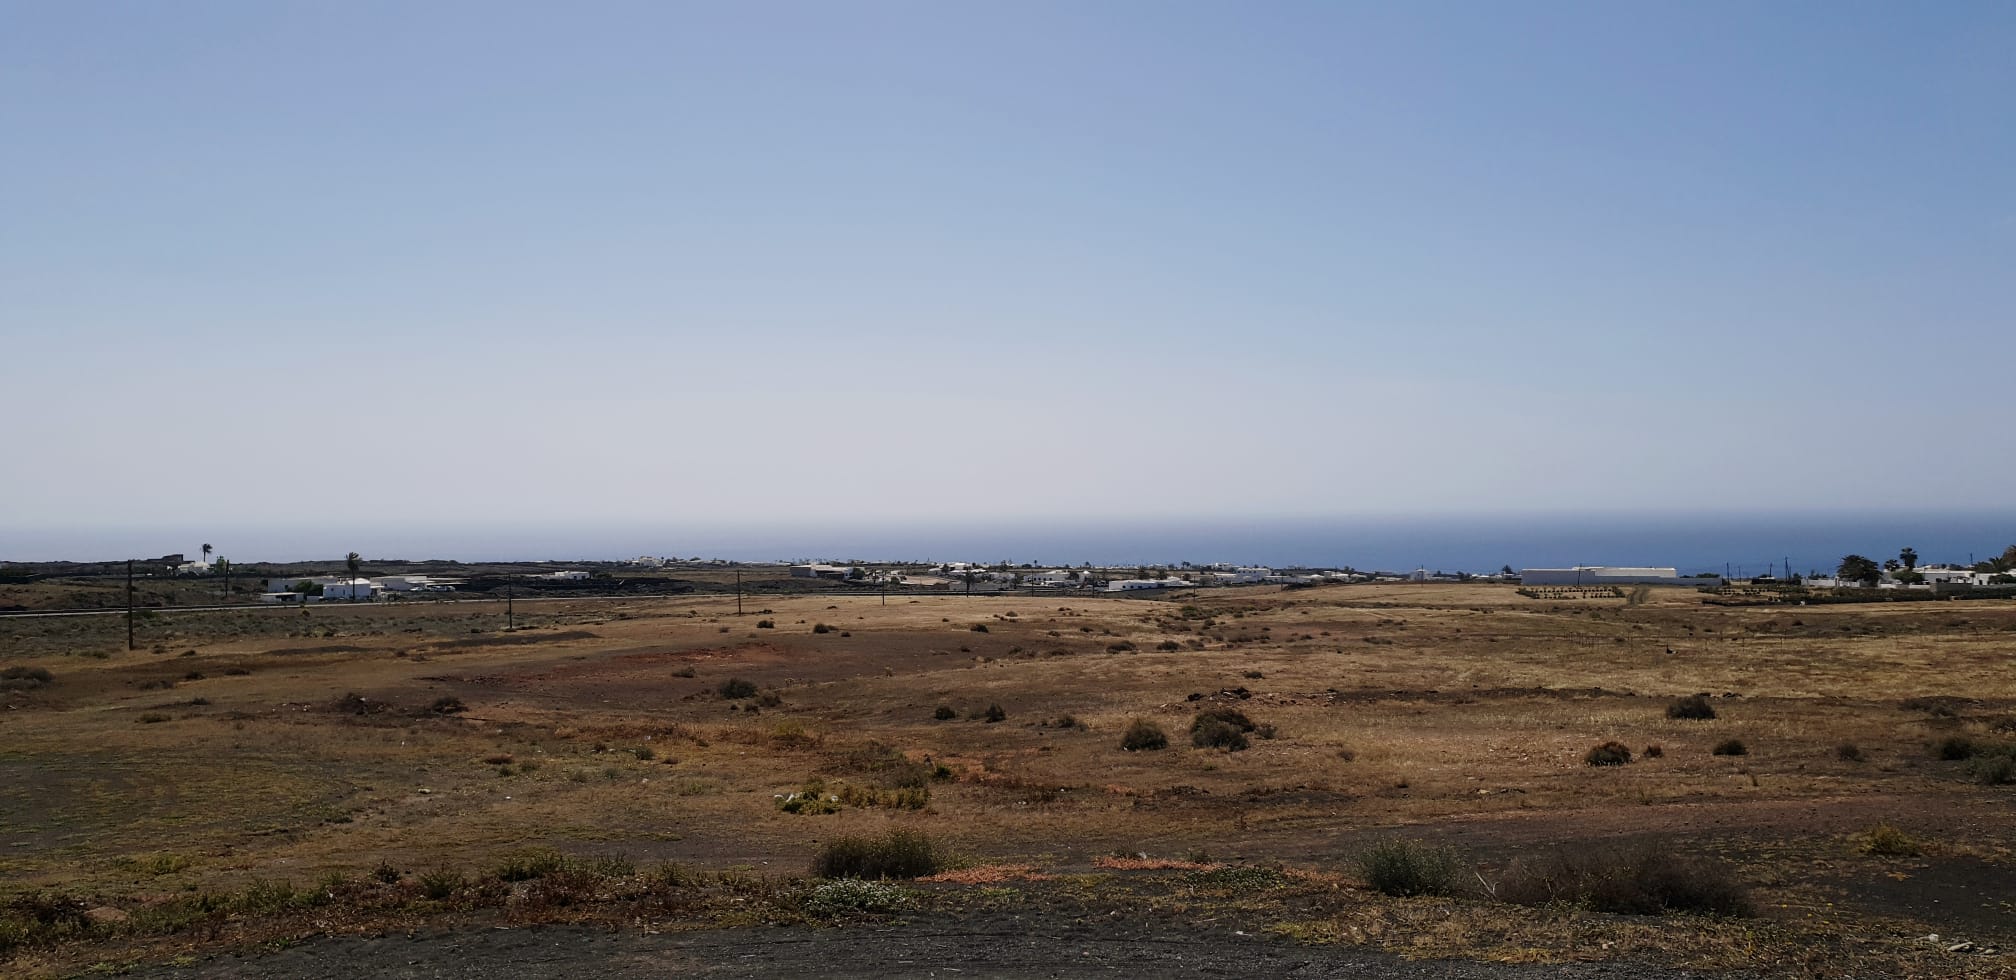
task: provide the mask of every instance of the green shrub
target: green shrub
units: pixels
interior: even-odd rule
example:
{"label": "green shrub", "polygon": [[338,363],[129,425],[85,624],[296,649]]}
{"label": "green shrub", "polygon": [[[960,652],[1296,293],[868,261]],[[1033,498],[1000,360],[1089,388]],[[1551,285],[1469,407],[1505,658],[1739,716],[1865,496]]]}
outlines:
{"label": "green shrub", "polygon": [[1989,786],[2009,785],[2016,782],[2016,759],[2007,753],[1977,757],[1969,763],[1968,770],[1970,777],[1982,785]]}
{"label": "green shrub", "polygon": [[739,678],[732,678],[722,683],[717,690],[723,699],[736,700],[753,698],[757,693],[757,686],[752,682]]}
{"label": "green shrub", "polygon": [[820,918],[838,918],[889,914],[909,908],[913,905],[910,891],[880,882],[846,878],[819,882],[804,899],[803,908],[807,913]]}
{"label": "green shrub", "polygon": [[1593,767],[1620,766],[1632,762],[1632,751],[1620,741],[1606,741],[1590,749],[1585,756],[1585,764]]}
{"label": "green shrub", "polygon": [[944,864],[944,858],[928,836],[913,831],[895,830],[878,837],[862,836],[845,836],[829,841],[817,851],[811,867],[812,876],[823,878],[894,879],[921,877],[936,873]]}
{"label": "green shrub", "polygon": [[466,884],[461,872],[451,869],[444,868],[423,873],[419,879],[423,895],[430,900],[441,901],[451,898]]}
{"label": "green shrub", "polygon": [[1670,719],[1703,720],[1711,720],[1717,717],[1715,709],[1703,695],[1697,694],[1671,702],[1666,709],[1666,716]]}
{"label": "green shrub", "polygon": [[1358,855],[1356,865],[1369,886],[1387,895],[1399,897],[1453,894],[1463,863],[1459,855],[1450,848],[1432,846],[1422,842],[1401,840],[1378,844]]}
{"label": "green shrub", "polygon": [[1133,719],[1123,734],[1120,747],[1126,751],[1153,751],[1165,749],[1168,743],[1168,739],[1163,729],[1153,722],[1145,719]]}
{"label": "green shrub", "polygon": [[1718,756],[1745,756],[1749,752],[1747,745],[1739,739],[1729,738],[1717,743],[1711,750],[1712,754]]}
{"label": "green shrub", "polygon": [[1612,914],[1654,915],[1672,912],[1746,916],[1754,913],[1746,890],[1726,866],[1683,858],[1648,847],[1636,849],[1563,852],[1540,858],[1520,858],[1502,875],[1495,892],[1500,899],[1524,905],[1572,904]]}

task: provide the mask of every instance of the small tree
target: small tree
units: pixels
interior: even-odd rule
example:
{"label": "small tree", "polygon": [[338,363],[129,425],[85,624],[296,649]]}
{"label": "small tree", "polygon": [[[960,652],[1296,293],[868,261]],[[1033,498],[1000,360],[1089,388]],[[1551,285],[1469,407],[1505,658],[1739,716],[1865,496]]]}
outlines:
{"label": "small tree", "polygon": [[201,552],[205,564],[208,564],[210,554],[213,552],[213,546],[208,543],[203,543],[200,547]]}
{"label": "small tree", "polygon": [[1917,552],[1912,547],[1905,547],[1900,551],[1899,558],[1906,570],[1914,570],[1919,560]]}
{"label": "small tree", "polygon": [[1844,581],[1852,581],[1868,586],[1873,586],[1881,579],[1882,569],[1873,559],[1857,554],[1850,554],[1842,559],[1837,569],[1837,576]]}

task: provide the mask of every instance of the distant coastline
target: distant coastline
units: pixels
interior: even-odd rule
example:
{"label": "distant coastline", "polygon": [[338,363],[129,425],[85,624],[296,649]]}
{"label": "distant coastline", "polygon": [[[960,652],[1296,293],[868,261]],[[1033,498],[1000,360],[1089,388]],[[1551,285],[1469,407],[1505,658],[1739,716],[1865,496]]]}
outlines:
{"label": "distant coastline", "polygon": [[1354,518],[1254,521],[1041,522],[901,525],[885,523],[819,527],[778,525],[429,527],[179,528],[76,531],[37,529],[0,531],[0,561],[98,561],[195,551],[201,542],[216,541],[219,554],[241,561],[335,560],[351,549],[376,558],[464,560],[618,560],[647,555],[736,560],[998,561],[1108,565],[1230,562],[1278,567],[1350,567],[1366,570],[1494,571],[1502,566],[1533,567],[1584,564],[1674,566],[1685,572],[1755,574],[1790,563],[1792,572],[1826,571],[1850,552],[1881,556],[1912,546],[1926,563],[1964,563],[1991,557],[2016,541],[2016,513],[1641,516],[1534,516]]}

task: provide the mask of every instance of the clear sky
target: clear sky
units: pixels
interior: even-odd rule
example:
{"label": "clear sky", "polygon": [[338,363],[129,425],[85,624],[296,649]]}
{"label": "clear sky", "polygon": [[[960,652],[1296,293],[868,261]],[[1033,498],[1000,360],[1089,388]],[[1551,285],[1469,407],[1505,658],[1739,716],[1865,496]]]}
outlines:
{"label": "clear sky", "polygon": [[2008,3],[1248,3],[96,2],[0,1],[0,530],[385,521],[866,521],[1697,509],[1941,509],[2007,506],[2016,483],[2016,6]]}

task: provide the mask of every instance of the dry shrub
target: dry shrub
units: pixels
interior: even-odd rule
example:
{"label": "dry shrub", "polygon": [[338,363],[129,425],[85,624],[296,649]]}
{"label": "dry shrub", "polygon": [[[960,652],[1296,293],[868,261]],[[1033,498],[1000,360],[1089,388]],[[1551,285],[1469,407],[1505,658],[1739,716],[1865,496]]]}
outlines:
{"label": "dry shrub", "polygon": [[1697,694],[1671,702],[1666,709],[1666,716],[1670,719],[1701,720],[1711,720],[1717,717],[1716,711],[1703,695]]}
{"label": "dry shrub", "polygon": [[927,835],[912,831],[895,830],[880,836],[845,836],[829,841],[817,851],[810,870],[815,877],[878,879],[922,877],[937,873],[945,862],[944,857]]}
{"label": "dry shrub", "polygon": [[1718,742],[1711,750],[1712,754],[1718,756],[1746,756],[1749,751],[1747,745],[1741,739],[1730,738]]}
{"label": "dry shrub", "polygon": [[1405,897],[1428,895],[1450,895],[1456,890],[1459,872],[1465,863],[1453,849],[1433,846],[1417,841],[1402,840],[1381,843],[1359,854],[1356,863],[1367,884],[1374,889],[1390,896]]}
{"label": "dry shrub", "polygon": [[1133,719],[1125,731],[1121,743],[1121,748],[1126,751],[1153,751],[1165,749],[1168,743],[1166,733],[1159,725],[1145,719]]}
{"label": "dry shrub", "polygon": [[746,699],[755,697],[758,689],[754,683],[740,678],[732,678],[723,682],[718,689],[719,695],[725,699],[736,700]]}
{"label": "dry shrub", "polygon": [[1858,839],[1857,850],[1861,853],[1876,856],[1916,856],[1922,853],[1922,845],[1913,837],[1886,821],[1878,823]]}
{"label": "dry shrub", "polygon": [[1245,735],[1258,727],[1242,712],[1233,707],[1208,708],[1196,715],[1190,728],[1191,740],[1195,748],[1220,748],[1230,751],[1242,751],[1251,745]]}
{"label": "dry shrub", "polygon": [[1650,846],[1634,849],[1556,852],[1546,857],[1517,859],[1506,871],[1495,889],[1499,899],[1525,905],[1575,905],[1613,914],[1656,915],[1672,912],[1737,916],[1750,916],[1754,911],[1746,890],[1725,865],[1686,858]]}
{"label": "dry shrub", "polygon": [[1585,764],[1595,767],[1619,766],[1632,762],[1632,753],[1628,746],[1616,741],[1607,741],[1590,749],[1585,756]]}

